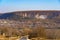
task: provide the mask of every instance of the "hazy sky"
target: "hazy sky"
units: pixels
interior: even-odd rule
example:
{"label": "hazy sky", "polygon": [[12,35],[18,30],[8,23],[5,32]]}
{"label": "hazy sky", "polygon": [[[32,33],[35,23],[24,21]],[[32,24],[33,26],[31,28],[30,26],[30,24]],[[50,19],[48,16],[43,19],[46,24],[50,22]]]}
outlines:
{"label": "hazy sky", "polygon": [[0,0],[0,12],[7,12],[16,11],[29,10],[60,10],[60,0]]}

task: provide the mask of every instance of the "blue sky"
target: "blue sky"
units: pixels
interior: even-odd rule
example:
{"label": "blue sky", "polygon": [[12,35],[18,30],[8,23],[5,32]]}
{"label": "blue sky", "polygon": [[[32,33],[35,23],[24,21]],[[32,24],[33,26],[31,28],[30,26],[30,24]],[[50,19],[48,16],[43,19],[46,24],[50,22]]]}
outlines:
{"label": "blue sky", "polygon": [[0,0],[0,12],[8,12],[17,11],[30,10],[60,10],[60,0]]}

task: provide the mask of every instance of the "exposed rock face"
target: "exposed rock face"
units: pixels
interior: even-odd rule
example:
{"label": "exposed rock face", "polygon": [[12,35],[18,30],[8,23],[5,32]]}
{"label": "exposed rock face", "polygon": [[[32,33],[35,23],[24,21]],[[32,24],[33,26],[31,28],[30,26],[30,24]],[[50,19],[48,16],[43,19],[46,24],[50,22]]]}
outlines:
{"label": "exposed rock face", "polygon": [[[51,28],[55,28],[57,27],[55,26],[60,27],[60,11],[22,11],[18,12],[14,12],[8,13],[0,14],[0,21],[1,19],[14,21],[18,22],[16,21],[23,22],[25,22],[21,24],[25,25],[23,24],[28,25],[29,25],[28,22],[30,21],[30,26],[34,26],[34,24],[38,26],[39,25],[45,25],[43,26]],[[35,20],[37,21],[33,22],[35,18]],[[39,20],[39,21],[36,20],[40,19]],[[42,19],[44,19],[44,23],[43,20]],[[42,21],[41,22],[41,20],[42,20]],[[6,21],[5,22],[6,24]],[[37,22],[37,23],[36,24],[36,22]]]}
{"label": "exposed rock face", "polygon": [[[48,34],[47,36],[49,35],[49,36],[53,35],[54,36],[55,35],[56,36],[57,35],[60,38],[60,35],[57,35],[60,32],[59,28],[60,29],[60,11],[20,11],[20,12],[11,12],[11,13],[4,13],[4,14],[0,14],[0,27],[4,27],[5,26],[5,27],[8,26],[8,27],[13,27],[13,28],[19,29],[23,27],[30,27],[33,28],[39,26],[40,27],[40,25],[41,25],[46,28],[46,34]],[[54,33],[56,33],[56,35]],[[55,31],[55,30],[57,30]],[[50,33],[50,34],[49,33]],[[54,35],[53,34],[54,34]]]}
{"label": "exposed rock face", "polygon": [[60,15],[60,11],[22,11],[18,12],[14,12],[2,14],[0,15],[0,19],[7,19],[8,17],[8,19],[21,17],[28,17],[33,18],[37,15],[47,15],[48,18],[51,19],[56,17]]}

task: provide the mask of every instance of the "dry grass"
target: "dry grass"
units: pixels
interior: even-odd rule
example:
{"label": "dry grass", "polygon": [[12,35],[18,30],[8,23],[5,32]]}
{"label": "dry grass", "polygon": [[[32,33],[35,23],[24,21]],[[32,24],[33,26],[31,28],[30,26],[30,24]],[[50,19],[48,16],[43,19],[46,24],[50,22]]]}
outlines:
{"label": "dry grass", "polygon": [[[15,37],[11,37],[9,38],[4,37],[0,38],[0,40],[17,40],[19,38]],[[39,38],[33,38],[30,40],[60,40],[60,39],[51,39]]]}
{"label": "dry grass", "polygon": [[60,39],[52,39],[40,38],[33,38],[30,40],[60,40]]}
{"label": "dry grass", "polygon": [[0,40],[17,40],[19,38],[17,37],[8,37],[10,38],[0,35]]}

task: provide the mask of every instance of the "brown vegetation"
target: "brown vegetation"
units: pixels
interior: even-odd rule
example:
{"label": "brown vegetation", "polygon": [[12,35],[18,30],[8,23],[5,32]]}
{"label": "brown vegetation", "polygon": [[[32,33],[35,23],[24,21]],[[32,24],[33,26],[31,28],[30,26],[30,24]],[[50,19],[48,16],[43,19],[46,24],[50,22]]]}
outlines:
{"label": "brown vegetation", "polygon": [[[0,32],[1,36],[4,32],[6,37],[17,36],[22,36],[29,35],[29,38],[33,39],[31,38],[38,38],[36,37],[40,38],[43,37],[41,38],[46,38],[50,39],[48,38],[52,39],[57,38],[55,39],[60,38],[60,11],[23,11],[21,12],[16,12],[8,13],[10,14],[8,15],[13,14],[13,16],[10,16],[5,19],[0,19],[0,22],[3,22],[1,23],[0,24]],[[48,17],[45,19],[36,19],[35,17],[37,13],[39,16],[41,15],[45,15]],[[5,18],[5,17],[4,16],[4,18]],[[4,23],[4,21],[5,21],[5,22]],[[7,22],[7,23],[6,24],[6,22]],[[3,24],[3,25],[2,26],[2,24]]]}

